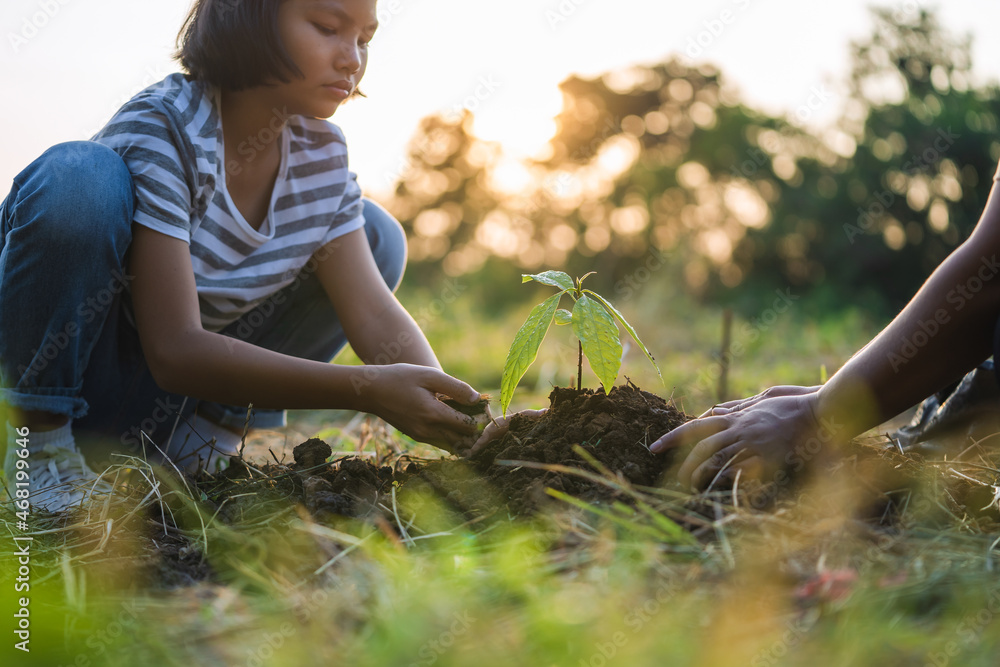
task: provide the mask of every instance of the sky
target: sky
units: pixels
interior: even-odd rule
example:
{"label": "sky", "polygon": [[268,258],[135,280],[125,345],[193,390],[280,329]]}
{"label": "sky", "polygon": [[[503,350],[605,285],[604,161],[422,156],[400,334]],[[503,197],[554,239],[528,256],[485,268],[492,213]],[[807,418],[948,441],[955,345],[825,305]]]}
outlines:
{"label": "sky", "polygon": [[[423,116],[469,109],[476,115],[475,133],[485,139],[500,141],[512,155],[529,156],[539,151],[553,131],[561,100],[557,84],[571,74],[593,76],[634,64],[652,64],[676,56],[689,63],[712,62],[748,103],[764,111],[798,117],[818,127],[836,118],[845,94],[841,84],[849,70],[849,42],[868,36],[873,23],[864,0],[528,0],[379,0],[380,29],[371,46],[369,66],[362,88],[369,97],[348,102],[330,119],[343,128],[348,140],[351,166],[369,195],[383,193],[405,167],[405,147]],[[178,69],[172,58],[176,36],[192,0],[1,0],[0,15],[0,189],[4,194],[16,173],[52,144],[91,137],[130,96]],[[1000,81],[1000,41],[987,39],[987,26],[1000,26],[1000,3],[995,0],[894,0],[877,4],[903,16],[922,8],[935,8],[944,26],[954,33],[972,35],[974,69],[981,81]]]}

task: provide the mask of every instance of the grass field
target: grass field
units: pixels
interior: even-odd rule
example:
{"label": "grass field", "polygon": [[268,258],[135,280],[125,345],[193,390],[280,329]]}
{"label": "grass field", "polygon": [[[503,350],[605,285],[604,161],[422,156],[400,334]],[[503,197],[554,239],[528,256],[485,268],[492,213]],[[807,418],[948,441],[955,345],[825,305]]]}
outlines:
{"label": "grass field", "polygon": [[[893,520],[858,514],[869,481],[848,461],[819,484],[765,512],[722,493],[692,498],[675,487],[628,489],[647,511],[572,506],[531,520],[471,526],[429,498],[397,515],[397,526],[347,521],[319,525],[294,507],[280,507],[240,523],[221,522],[187,490],[162,482],[147,498],[99,506],[67,523],[34,517],[26,532],[7,509],[2,514],[2,664],[75,665],[519,665],[601,667],[608,665],[995,665],[1000,633],[1000,588],[996,573],[997,509],[959,503],[954,480],[991,496],[1000,483],[995,455],[980,446],[951,464],[927,463],[919,483],[896,501]],[[877,323],[853,314],[809,323],[794,306],[779,314],[767,303],[756,317],[734,322],[731,396],[748,395],[775,383],[817,384],[825,367],[831,373],[874,333]],[[665,387],[634,348],[627,356],[623,375],[695,413],[715,402],[716,354],[721,334],[721,312],[650,290],[622,307],[661,364]],[[495,395],[506,348],[527,308],[496,321],[477,314],[471,304],[456,299],[446,313],[424,324],[446,370]],[[293,413],[290,440],[319,431],[338,451],[361,451],[390,461],[401,450],[435,454],[374,423],[346,413]],[[129,526],[138,514],[175,513],[180,529],[151,535],[161,548],[180,532],[195,549],[172,551],[167,560],[209,564],[215,580],[151,588],[138,582],[159,566]],[[554,329],[515,398],[515,407],[539,407],[553,383],[566,384],[575,373],[575,359]],[[29,609],[30,654],[15,650],[18,609]],[[29,557],[18,553],[17,537],[31,536]],[[18,574],[19,558],[29,560],[29,575]],[[19,576],[31,590],[16,592]],[[281,456],[282,437],[270,443]]]}

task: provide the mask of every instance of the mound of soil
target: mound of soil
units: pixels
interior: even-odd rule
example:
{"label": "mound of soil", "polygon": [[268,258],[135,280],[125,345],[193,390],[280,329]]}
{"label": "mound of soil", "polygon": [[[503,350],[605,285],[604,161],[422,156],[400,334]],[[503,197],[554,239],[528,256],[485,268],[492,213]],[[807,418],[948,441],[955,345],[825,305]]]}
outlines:
{"label": "mound of soil", "polygon": [[[398,518],[416,512],[428,493],[467,519],[528,516],[557,501],[545,492],[548,487],[590,502],[631,501],[613,486],[622,482],[645,487],[659,484],[671,457],[650,454],[648,444],[690,418],[657,396],[630,385],[613,388],[612,392],[555,388],[550,395],[550,408],[540,417],[512,416],[508,432],[469,457],[414,462],[400,457],[391,465],[377,465],[369,458],[350,456],[331,461],[331,446],[313,438],[293,448],[294,463],[253,464],[233,456],[228,469],[216,476],[203,471],[186,481],[207,512],[222,523],[240,527],[225,539],[243,541],[226,547],[239,553],[267,531],[276,529],[301,506],[320,524],[344,517],[393,526]],[[152,506],[136,531],[150,542],[145,575],[168,587],[223,577],[217,563],[209,564],[184,532],[202,525],[186,503],[176,503],[168,514]],[[139,499],[149,490],[137,487],[133,491]]]}
{"label": "mound of soil", "polygon": [[[235,458],[223,476],[204,476],[197,481],[199,489],[220,506],[223,519],[244,520],[260,512],[262,501],[281,498],[302,504],[319,521],[336,515],[363,519],[387,511],[394,487],[404,497],[430,491],[458,511],[471,517],[497,513],[512,516],[530,515],[551,499],[544,490],[551,488],[587,501],[628,500],[608,484],[576,474],[577,469],[634,485],[649,486],[658,484],[672,457],[652,454],[647,447],[658,437],[690,419],[658,396],[629,385],[612,388],[611,392],[557,388],[551,392],[549,409],[538,418],[513,415],[507,432],[467,459],[451,458],[428,462],[377,466],[363,457],[348,457],[327,463],[332,451],[328,444],[313,438],[293,448],[294,466],[272,465],[251,469]],[[223,502],[227,496],[237,496],[237,502]],[[578,445],[586,455],[573,450]]]}
{"label": "mound of soil", "polygon": [[[240,527],[225,539],[247,539],[215,553],[233,551],[237,560],[265,530],[274,531],[303,508],[319,523],[330,523],[345,517],[379,524],[385,530],[392,530],[399,518],[423,515],[419,506],[428,494],[470,521],[486,518],[526,517],[559,502],[545,490],[552,489],[591,503],[631,502],[630,497],[615,488],[621,481],[637,487],[661,485],[672,456],[651,454],[647,448],[655,439],[691,419],[658,396],[628,385],[614,388],[611,392],[557,388],[551,392],[549,410],[535,418],[514,414],[507,432],[469,457],[414,462],[400,457],[391,465],[377,465],[372,459],[354,455],[330,461],[332,450],[325,442],[313,438],[293,448],[294,463],[250,464],[234,457],[229,468],[219,476],[203,473],[188,482],[209,512],[221,522]],[[854,444],[835,465],[851,467],[859,481],[860,504],[881,524],[891,524],[906,507],[912,513],[916,502],[928,506],[916,514],[933,521],[942,512],[942,522],[959,515],[990,528],[999,525],[995,485],[969,478],[986,465],[995,468],[997,456],[992,451],[965,452],[985,465],[950,462],[947,470],[925,465],[920,456],[906,455],[880,443]],[[152,536],[147,574],[168,586],[224,577],[224,566],[207,562],[192,539],[184,535],[201,525],[183,504],[166,513],[151,507],[145,532]],[[744,504],[761,510],[793,490],[790,486],[763,493],[761,507],[753,502],[752,485],[741,486]],[[712,520],[718,507],[705,504],[705,516]],[[687,506],[698,514],[699,499]],[[934,500],[943,493],[947,507]],[[138,488],[134,491],[141,498],[149,490]]]}
{"label": "mound of soil", "polygon": [[[657,485],[671,460],[669,455],[655,456],[647,448],[655,439],[690,419],[658,396],[631,386],[620,386],[607,395],[602,390],[556,388],[551,392],[549,411],[534,419],[514,414],[507,432],[467,459],[453,458],[395,467],[375,465],[367,459],[351,457],[328,463],[332,448],[314,438],[295,447],[289,496],[297,496],[313,516],[320,520],[335,515],[362,518],[384,511],[392,503],[384,497],[397,487],[403,498],[430,490],[453,508],[472,517],[495,513],[518,517],[533,513],[551,499],[544,489],[551,488],[588,501],[628,500],[610,485],[575,474],[575,469],[640,486]],[[229,478],[253,477],[236,462],[226,474]],[[576,445],[598,462],[596,467],[575,450]],[[272,476],[278,466],[270,466],[262,471]]]}
{"label": "mound of soil", "polygon": [[[444,460],[427,464],[409,485],[429,485],[456,508],[466,513],[479,514],[502,510],[512,516],[531,514],[551,499],[544,489],[549,488],[589,501],[628,500],[608,485],[579,476],[566,467],[598,474],[610,474],[633,485],[656,486],[671,461],[670,455],[653,455],[648,448],[652,441],[690,419],[659,397],[630,385],[613,388],[609,396],[602,390],[556,388],[551,392],[549,409],[542,416],[532,419],[517,415],[512,417],[509,429],[503,437],[490,443],[467,460]],[[573,449],[577,446],[598,462],[598,468],[586,461],[586,457]]]}

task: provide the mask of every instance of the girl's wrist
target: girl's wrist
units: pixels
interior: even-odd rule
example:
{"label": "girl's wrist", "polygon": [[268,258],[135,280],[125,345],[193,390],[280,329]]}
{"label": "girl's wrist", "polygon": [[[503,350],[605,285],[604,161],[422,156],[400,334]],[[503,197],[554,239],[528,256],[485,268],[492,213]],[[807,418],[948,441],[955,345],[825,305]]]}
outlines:
{"label": "girl's wrist", "polygon": [[336,370],[334,395],[340,397],[336,404],[331,408],[349,410],[360,412],[373,413],[374,402],[372,397],[373,391],[381,367],[364,365],[354,366],[336,365],[330,367]]}

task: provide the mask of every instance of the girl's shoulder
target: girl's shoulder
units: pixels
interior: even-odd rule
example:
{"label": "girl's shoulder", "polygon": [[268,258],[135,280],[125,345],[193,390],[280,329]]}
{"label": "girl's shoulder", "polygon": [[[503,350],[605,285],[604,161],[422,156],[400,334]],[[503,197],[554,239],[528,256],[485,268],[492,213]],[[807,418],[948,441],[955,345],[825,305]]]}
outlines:
{"label": "girl's shoulder", "polygon": [[147,123],[151,126],[162,126],[194,139],[196,137],[209,138],[213,135],[212,126],[218,122],[218,115],[215,90],[209,85],[179,73],[169,75],[139,92],[121,106],[95,138],[105,136],[117,126],[123,123]]}
{"label": "girl's shoulder", "polygon": [[206,83],[192,79],[181,73],[174,73],[138,92],[122,106],[119,112],[126,110],[153,106],[169,111],[179,112],[183,114],[194,109],[215,106],[215,90]]}

